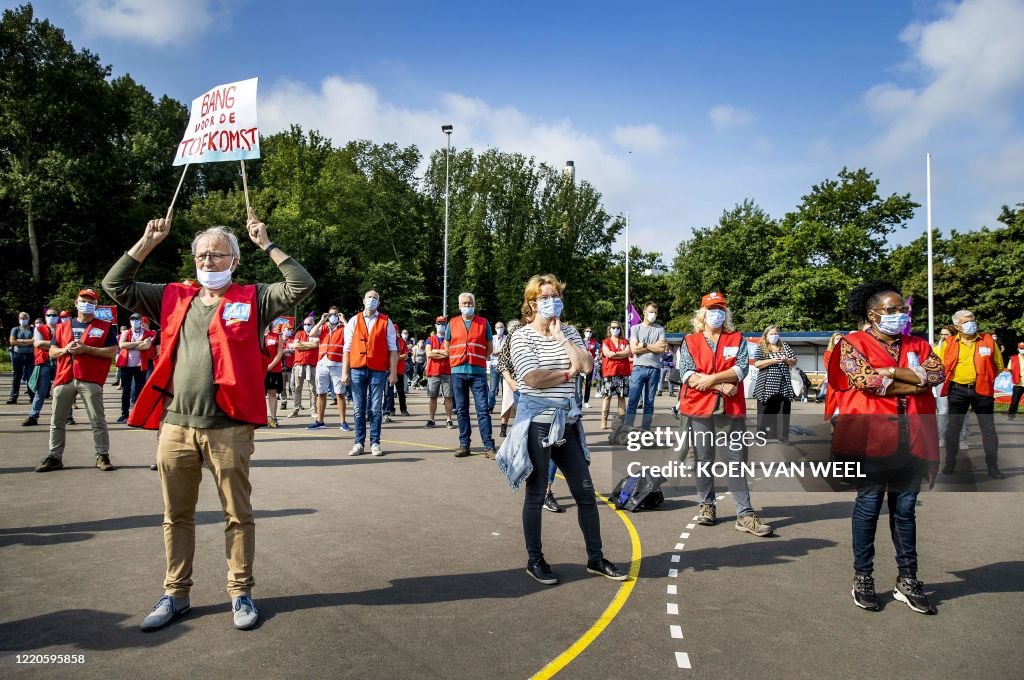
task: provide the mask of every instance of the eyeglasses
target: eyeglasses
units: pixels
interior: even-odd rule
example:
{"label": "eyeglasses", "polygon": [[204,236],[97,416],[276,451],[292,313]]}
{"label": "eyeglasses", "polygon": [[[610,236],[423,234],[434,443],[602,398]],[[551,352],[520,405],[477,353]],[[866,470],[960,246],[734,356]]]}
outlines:
{"label": "eyeglasses", "polygon": [[897,314],[895,313],[908,314],[910,311],[910,306],[905,306],[895,307],[891,306],[870,310],[875,312],[880,315],[884,314],[886,315]]}
{"label": "eyeglasses", "polygon": [[226,257],[231,257],[230,254],[211,252],[196,254],[194,258],[196,262],[203,262],[207,260],[214,262],[218,262]]}

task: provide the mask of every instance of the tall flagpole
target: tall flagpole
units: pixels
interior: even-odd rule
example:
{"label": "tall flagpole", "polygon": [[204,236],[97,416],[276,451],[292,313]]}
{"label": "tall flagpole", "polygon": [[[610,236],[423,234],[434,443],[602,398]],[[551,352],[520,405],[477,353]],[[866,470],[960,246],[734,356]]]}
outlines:
{"label": "tall flagpole", "polygon": [[933,246],[932,223],[931,178],[931,153],[926,153],[926,201],[927,223],[927,284],[928,306],[928,335],[929,343],[934,342],[934,312],[933,308],[934,300],[933,267]]}
{"label": "tall flagpole", "polygon": [[625,245],[626,249],[625,268],[625,311],[624,315],[625,321],[624,331],[623,335],[628,339],[630,326],[629,299],[629,281],[630,257],[629,234],[629,214],[627,210],[625,214]]}

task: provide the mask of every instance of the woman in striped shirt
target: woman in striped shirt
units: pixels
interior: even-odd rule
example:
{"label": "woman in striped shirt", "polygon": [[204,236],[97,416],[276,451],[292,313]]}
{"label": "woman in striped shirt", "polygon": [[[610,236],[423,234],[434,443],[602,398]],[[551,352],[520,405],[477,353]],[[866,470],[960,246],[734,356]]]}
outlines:
{"label": "woman in striped shirt", "polygon": [[527,573],[540,583],[551,585],[559,581],[543,558],[541,539],[541,511],[547,488],[549,463],[552,459],[561,471],[576,502],[588,557],[587,572],[622,581],[629,577],[603,556],[598,510],[593,484],[589,471],[589,456],[575,392],[576,376],[592,370],[593,360],[576,329],[561,323],[563,284],[553,275],[533,276],[525,288],[522,315],[527,322],[510,340],[512,360],[520,399],[515,423],[503,445],[498,464],[515,489],[525,474],[526,488],[522,518],[528,557]]}

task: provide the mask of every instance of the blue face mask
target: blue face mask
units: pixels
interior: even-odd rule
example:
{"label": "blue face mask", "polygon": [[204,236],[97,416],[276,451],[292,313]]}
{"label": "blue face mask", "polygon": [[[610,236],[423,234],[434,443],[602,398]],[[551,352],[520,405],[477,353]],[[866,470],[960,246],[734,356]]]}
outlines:
{"label": "blue face mask", "polygon": [[374,311],[378,308],[379,302],[378,298],[369,297],[364,300],[364,304],[366,309],[370,311]]}
{"label": "blue face mask", "polygon": [[140,320],[132,320],[131,322],[131,326],[133,330],[137,332],[141,330],[142,326],[142,324]]}
{"label": "blue face mask", "polygon": [[83,314],[90,315],[94,313],[96,309],[96,305],[94,303],[78,302],[76,305],[77,310]]}
{"label": "blue face mask", "polygon": [[706,321],[709,326],[714,329],[717,329],[722,327],[726,319],[726,312],[719,309],[709,309],[706,315]]}
{"label": "blue face mask", "polygon": [[471,306],[463,307],[461,310],[462,315],[466,317],[472,316],[475,312],[475,307]]}
{"label": "blue face mask", "polygon": [[559,317],[564,309],[564,304],[559,296],[558,298],[541,298],[538,302],[538,311],[544,318],[549,319]]}
{"label": "blue face mask", "polygon": [[977,323],[974,321],[970,321],[962,324],[962,330],[964,334],[969,335],[975,335],[977,332]]}
{"label": "blue face mask", "polygon": [[903,329],[908,322],[910,318],[908,314],[899,313],[895,314],[890,314],[880,315],[880,320],[877,326],[878,330],[887,335],[892,336],[896,336],[901,334]]}

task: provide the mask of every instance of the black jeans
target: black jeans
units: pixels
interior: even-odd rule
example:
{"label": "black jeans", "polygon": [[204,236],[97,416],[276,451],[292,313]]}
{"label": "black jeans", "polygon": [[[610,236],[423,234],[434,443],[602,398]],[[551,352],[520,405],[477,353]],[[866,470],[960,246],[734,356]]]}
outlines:
{"label": "black jeans", "polygon": [[394,386],[388,385],[386,389],[383,414],[390,415],[394,414],[395,400],[395,393],[397,391],[401,412],[407,411],[407,407],[405,387],[405,375],[398,375],[398,380]]}
{"label": "black jeans", "polygon": [[600,561],[603,557],[599,515],[593,484],[589,471],[589,464],[578,441],[577,424],[566,425],[564,433],[565,441],[561,446],[545,447],[541,444],[550,429],[549,423],[530,423],[527,448],[534,468],[526,482],[522,519],[526,546],[530,563],[543,559],[541,535],[542,507],[548,486],[549,461],[553,460],[565,478],[578,509],[578,522],[583,534],[589,562]]}
{"label": "black jeans", "polygon": [[122,392],[121,399],[121,415],[127,419],[130,409],[134,404],[144,386],[146,378],[146,373],[142,367],[126,367],[119,368],[120,387]]}
{"label": "black jeans", "polygon": [[758,401],[758,416],[757,429],[767,434],[768,438],[788,439],[791,409],[791,401],[782,395],[774,395],[764,402]]}
{"label": "black jeans", "polygon": [[591,388],[593,376],[593,371],[589,371],[584,377],[584,390],[583,403],[589,403],[590,399],[591,392]]}
{"label": "black jeans", "polygon": [[946,465],[955,464],[959,449],[959,434],[969,410],[973,410],[977,417],[982,436],[986,466],[991,467],[997,466],[999,441],[994,418],[994,397],[978,395],[974,387],[951,382],[948,396],[949,409],[945,443],[946,451]]}
{"label": "black jeans", "polygon": [[1024,395],[1024,386],[1018,385],[1014,385],[1013,387],[1011,399],[1008,411],[1008,416],[1015,416],[1017,413],[1019,403]]}

